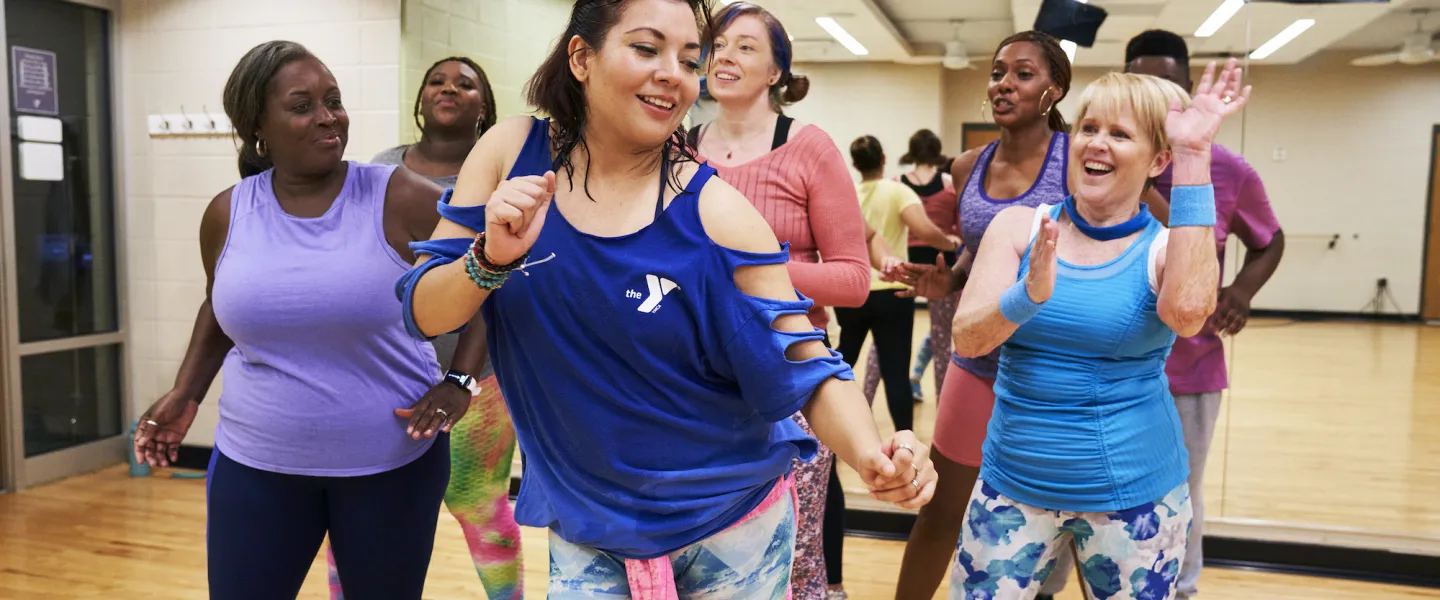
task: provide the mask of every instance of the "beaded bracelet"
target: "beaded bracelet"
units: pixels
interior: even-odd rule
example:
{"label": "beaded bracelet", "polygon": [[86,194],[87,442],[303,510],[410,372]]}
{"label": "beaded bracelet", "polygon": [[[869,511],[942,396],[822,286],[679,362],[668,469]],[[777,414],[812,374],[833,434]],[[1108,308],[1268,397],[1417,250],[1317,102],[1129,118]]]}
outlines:
{"label": "beaded bracelet", "polygon": [[492,290],[500,288],[508,278],[511,271],[521,267],[529,256],[529,251],[511,263],[504,265],[496,265],[485,256],[484,247],[485,232],[479,232],[466,254],[464,262],[468,276],[479,287]]}

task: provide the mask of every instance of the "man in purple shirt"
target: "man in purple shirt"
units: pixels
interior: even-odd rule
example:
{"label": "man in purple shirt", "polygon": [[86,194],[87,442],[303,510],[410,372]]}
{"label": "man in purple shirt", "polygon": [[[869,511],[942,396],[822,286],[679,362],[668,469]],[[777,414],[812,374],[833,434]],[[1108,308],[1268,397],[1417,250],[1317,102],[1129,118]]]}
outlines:
{"label": "man in purple shirt", "polygon": [[[1196,596],[1202,563],[1203,500],[1203,475],[1223,392],[1228,386],[1222,335],[1235,335],[1247,324],[1252,296],[1267,282],[1279,264],[1284,248],[1284,235],[1270,205],[1261,178],[1241,156],[1217,144],[1212,146],[1211,170],[1217,213],[1215,237],[1223,275],[1224,253],[1227,237],[1233,232],[1246,247],[1245,261],[1232,284],[1219,290],[1217,308],[1199,335],[1177,339],[1165,368],[1182,423],[1191,472],[1189,478],[1194,518],[1186,553],[1177,584],[1177,598],[1184,600]],[[1153,75],[1173,82],[1193,93],[1187,44],[1181,36],[1164,30],[1149,30],[1138,35],[1127,43],[1125,72]],[[1156,189],[1168,199],[1171,191],[1171,172],[1167,169],[1157,180]]]}

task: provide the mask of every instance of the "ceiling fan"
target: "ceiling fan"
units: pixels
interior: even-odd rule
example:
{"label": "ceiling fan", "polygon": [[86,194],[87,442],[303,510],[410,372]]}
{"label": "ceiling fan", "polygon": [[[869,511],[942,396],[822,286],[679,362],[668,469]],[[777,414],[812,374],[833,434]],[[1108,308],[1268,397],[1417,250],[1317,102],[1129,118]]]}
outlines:
{"label": "ceiling fan", "polygon": [[1351,66],[1368,67],[1389,65],[1398,63],[1408,65],[1418,65],[1433,62],[1440,62],[1440,55],[1433,45],[1435,33],[1424,31],[1423,22],[1429,11],[1423,10],[1418,10],[1411,13],[1417,18],[1415,31],[1405,37],[1402,45],[1398,51],[1371,55],[1357,58],[1350,62]]}

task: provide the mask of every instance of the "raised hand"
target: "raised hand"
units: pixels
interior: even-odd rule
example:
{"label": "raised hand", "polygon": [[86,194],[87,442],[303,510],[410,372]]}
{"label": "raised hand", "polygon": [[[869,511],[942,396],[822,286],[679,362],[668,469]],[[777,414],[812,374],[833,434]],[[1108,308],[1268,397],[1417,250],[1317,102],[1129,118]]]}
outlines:
{"label": "raised hand", "polygon": [[916,509],[928,503],[933,496],[938,476],[928,456],[929,448],[919,443],[912,431],[901,431],[884,444],[880,453],[871,455],[857,469],[875,499],[896,504],[902,508]]}
{"label": "raised hand", "polygon": [[506,265],[522,257],[534,244],[542,228],[555,191],[555,175],[553,171],[540,176],[517,177],[501,182],[485,205],[486,228],[484,248],[487,260],[496,265]]}
{"label": "raised hand", "polygon": [[1251,91],[1251,86],[1241,87],[1243,71],[1235,58],[1230,58],[1216,79],[1216,66],[1214,62],[1209,63],[1193,95],[1188,108],[1183,108],[1178,100],[1172,101],[1166,124],[1166,131],[1175,152],[1206,152],[1217,134],[1223,120],[1239,112],[1247,104]]}
{"label": "raised hand", "polygon": [[1057,266],[1056,246],[1060,229],[1047,213],[1042,215],[1041,227],[1030,250],[1030,267],[1026,277],[1026,290],[1031,300],[1036,303],[1043,303],[1051,297],[1056,282]]}
{"label": "raised hand", "polygon": [[178,450],[180,445],[197,415],[199,402],[185,397],[173,390],[156,401],[140,418],[132,448],[136,461],[154,467],[167,467],[178,459]]}

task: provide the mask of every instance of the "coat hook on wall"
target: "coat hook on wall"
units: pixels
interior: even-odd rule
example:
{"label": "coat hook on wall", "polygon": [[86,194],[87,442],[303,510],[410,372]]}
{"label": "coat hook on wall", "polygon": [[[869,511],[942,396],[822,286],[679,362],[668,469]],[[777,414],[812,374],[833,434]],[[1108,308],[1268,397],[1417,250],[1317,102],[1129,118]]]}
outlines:
{"label": "coat hook on wall", "polygon": [[148,116],[149,133],[153,136],[202,136],[227,135],[232,132],[229,120],[224,114],[211,113],[206,105],[202,105],[202,112],[199,116],[188,113],[182,104],[177,113],[159,114],[152,114]]}

